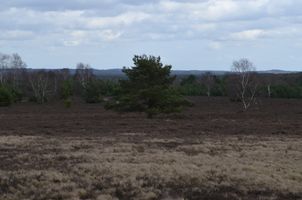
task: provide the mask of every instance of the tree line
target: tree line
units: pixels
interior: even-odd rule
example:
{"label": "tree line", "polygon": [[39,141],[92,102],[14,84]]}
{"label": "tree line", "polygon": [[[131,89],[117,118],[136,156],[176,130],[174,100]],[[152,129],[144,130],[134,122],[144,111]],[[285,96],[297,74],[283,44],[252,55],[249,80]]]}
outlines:
{"label": "tree line", "polygon": [[115,80],[107,80],[101,79],[94,74],[92,69],[88,64],[80,63],[77,65],[74,73],[68,69],[50,70],[37,70],[27,69],[27,65],[18,54],[6,55],[8,54],[0,54],[0,106],[8,106],[14,103],[25,101],[30,101],[42,104],[50,101],[61,100],[66,107],[71,107],[73,97],[80,97],[88,103],[98,103],[103,102],[106,108],[121,111],[131,111],[146,112],[149,118],[159,113],[168,113],[181,111],[185,106],[193,106],[184,96],[228,96],[231,101],[236,101],[241,102],[243,110],[247,110],[256,102],[258,97],[279,98],[302,98],[302,73],[277,75],[271,74],[263,74],[257,73],[256,69],[252,62],[247,59],[242,59],[233,62],[231,72],[224,75],[216,75],[209,72],[203,74],[199,76],[191,75],[181,77],[171,76],[172,65],[163,65],[160,57],[141,55],[134,56],[133,60],[134,66],[130,67],[124,67],[122,71],[126,75],[127,79]]}

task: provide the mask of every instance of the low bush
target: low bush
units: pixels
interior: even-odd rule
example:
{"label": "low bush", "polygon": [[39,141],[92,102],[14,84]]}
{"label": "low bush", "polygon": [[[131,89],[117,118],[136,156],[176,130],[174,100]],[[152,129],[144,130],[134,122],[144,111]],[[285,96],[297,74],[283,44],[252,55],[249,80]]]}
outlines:
{"label": "low bush", "polygon": [[199,83],[197,77],[194,75],[189,75],[189,76],[182,79],[179,86],[177,86],[177,89],[181,95],[188,96],[205,96],[206,94],[206,88],[204,85]]}
{"label": "low bush", "polygon": [[187,84],[181,85],[178,87],[178,91],[182,94],[180,95],[189,96],[206,96],[206,87],[204,85],[195,83],[191,83],[193,84]]}
{"label": "low bush", "polygon": [[101,86],[100,81],[96,80],[93,80],[88,83],[84,91],[84,93],[83,95],[86,102],[87,103],[98,103],[102,101],[101,88]]}
{"label": "low bush", "polygon": [[66,100],[71,96],[73,95],[73,85],[72,80],[65,80],[62,85],[61,92],[61,98],[65,100]]}
{"label": "low bush", "polygon": [[120,92],[120,87],[119,82],[111,80],[99,80],[100,87],[100,91],[103,96],[114,96],[119,94]]}
{"label": "low bush", "polygon": [[18,89],[10,89],[10,90],[12,97],[13,102],[17,103],[15,102],[21,102],[23,97],[23,93]]}
{"label": "low bush", "polygon": [[66,108],[70,108],[72,103],[72,100],[69,98],[65,99],[64,100],[64,105]]}
{"label": "low bush", "polygon": [[7,88],[3,86],[0,86],[0,106],[8,106],[12,104],[13,100],[13,96],[10,90]]}
{"label": "low bush", "polygon": [[302,98],[302,87],[298,86],[282,85],[275,85],[271,87],[271,91],[273,99],[274,98]]}

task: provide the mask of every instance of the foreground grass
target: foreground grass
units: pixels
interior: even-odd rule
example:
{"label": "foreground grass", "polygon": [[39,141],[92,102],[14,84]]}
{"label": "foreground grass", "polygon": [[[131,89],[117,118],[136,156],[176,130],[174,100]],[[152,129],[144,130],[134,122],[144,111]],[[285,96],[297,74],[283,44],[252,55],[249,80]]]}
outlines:
{"label": "foreground grass", "polygon": [[[99,200],[126,199],[150,200],[155,199],[246,199],[302,199],[302,138],[279,136],[270,137],[244,136],[228,136],[223,138],[201,136],[189,139],[177,138],[168,139],[143,137],[139,134],[129,133],[111,137],[76,137],[0,136],[0,199],[12,200],[27,199],[95,199]],[[132,138],[138,137],[143,138],[138,142]]]}

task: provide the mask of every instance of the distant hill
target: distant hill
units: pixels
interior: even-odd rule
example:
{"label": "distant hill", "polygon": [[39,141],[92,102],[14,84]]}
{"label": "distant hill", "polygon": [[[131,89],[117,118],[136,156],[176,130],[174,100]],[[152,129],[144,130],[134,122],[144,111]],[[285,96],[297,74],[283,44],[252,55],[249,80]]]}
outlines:
{"label": "distant hill", "polygon": [[[224,75],[228,73],[232,73],[229,71],[224,71],[206,70],[172,70],[171,74],[174,75],[180,76],[193,75],[199,76],[209,72],[215,75]],[[112,69],[104,70],[94,69],[94,74],[98,76],[124,76],[124,75],[121,69]],[[280,70],[272,69],[274,70],[258,71],[259,73],[268,74],[281,74],[298,73],[293,71],[288,71]]]}
{"label": "distant hill", "polygon": [[[121,69],[114,69],[102,70],[94,69],[94,74],[98,76],[125,76]],[[193,70],[172,70],[171,74],[174,75],[180,76],[189,75],[194,75],[198,76],[203,74],[209,71]],[[223,75],[229,72],[225,71],[210,71],[211,73],[217,75]]]}
{"label": "distant hill", "polygon": [[270,70],[262,71],[258,71],[259,73],[274,74],[285,74],[296,73],[300,73],[297,71],[289,71],[274,69]]}
{"label": "distant hill", "polygon": [[[224,71],[206,70],[172,70],[172,75],[182,76],[193,75],[199,76],[209,72],[215,75],[224,75],[228,73],[232,73],[229,71]],[[124,72],[123,74],[122,69],[93,69],[93,72],[96,76],[101,77],[125,77]],[[298,72],[292,71],[283,71],[285,70],[271,69],[273,70],[259,71],[258,72],[258,73],[267,74],[283,74],[296,73]],[[70,73],[73,74],[74,74],[76,70],[74,69],[70,69]],[[55,70],[53,69],[43,69],[49,71]],[[33,70],[42,70],[40,69],[29,69],[30,71]]]}

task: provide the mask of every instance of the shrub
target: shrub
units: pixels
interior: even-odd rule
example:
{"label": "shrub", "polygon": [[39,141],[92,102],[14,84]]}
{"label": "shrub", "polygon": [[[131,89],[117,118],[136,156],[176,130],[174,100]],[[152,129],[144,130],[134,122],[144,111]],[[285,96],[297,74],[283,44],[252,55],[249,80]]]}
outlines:
{"label": "shrub", "polygon": [[69,98],[69,97],[73,95],[73,85],[72,80],[65,80],[62,85],[61,92],[61,98],[65,100]]}
{"label": "shrub", "polygon": [[12,104],[13,100],[13,98],[10,90],[7,88],[3,86],[0,86],[0,106],[8,106]]}
{"label": "shrub", "polygon": [[71,106],[72,101],[70,100],[72,99],[68,98],[64,100],[64,105],[66,108],[70,108]]}
{"label": "shrub", "polygon": [[192,84],[187,84],[181,85],[178,87],[178,91],[182,94],[180,95],[191,96],[205,96],[206,94],[206,87],[204,85],[196,83],[190,83]]}
{"label": "shrub", "polygon": [[90,80],[87,84],[82,95],[86,102],[89,103],[97,103],[101,102],[103,98],[101,97],[106,96],[114,96],[118,95],[120,90],[119,84],[120,83],[109,80]]}
{"label": "shrub", "polygon": [[92,80],[88,82],[84,91],[84,98],[87,104],[88,103],[97,103],[101,102],[102,98],[101,97],[101,86],[100,81],[96,80]]}
{"label": "shrub", "polygon": [[302,98],[302,87],[297,86],[281,85],[275,85],[271,87],[272,97],[275,98]]}
{"label": "shrub", "polygon": [[204,96],[208,95],[208,91],[211,97],[212,96],[226,96],[226,87],[225,78],[221,77],[213,76],[213,82],[207,84],[210,84],[210,92],[209,92],[207,87],[205,83],[198,81],[197,77],[193,75],[189,75],[188,77],[182,79],[180,85],[176,87],[181,94],[181,95],[190,96]]}
{"label": "shrub", "polygon": [[6,91],[10,94],[12,103],[21,102],[23,97],[23,94],[19,89],[11,87],[12,86],[6,85],[1,87],[6,89],[4,90],[8,90]]}
{"label": "shrub", "polygon": [[13,102],[17,103],[15,102],[21,102],[23,97],[23,93],[18,89],[10,89],[12,97]]}
{"label": "shrub", "polygon": [[104,96],[114,96],[119,94],[120,92],[120,87],[119,82],[111,80],[99,80],[100,88],[100,93]]}
{"label": "shrub", "polygon": [[212,96],[225,96],[227,95],[226,88],[226,78],[224,77],[216,77],[215,79],[215,83],[212,89]]}
{"label": "shrub", "polygon": [[190,96],[202,96],[206,94],[206,90],[205,86],[199,83],[196,76],[194,75],[189,75],[189,76],[182,79],[180,84],[177,88],[181,95]]}

